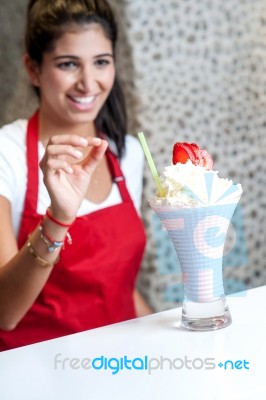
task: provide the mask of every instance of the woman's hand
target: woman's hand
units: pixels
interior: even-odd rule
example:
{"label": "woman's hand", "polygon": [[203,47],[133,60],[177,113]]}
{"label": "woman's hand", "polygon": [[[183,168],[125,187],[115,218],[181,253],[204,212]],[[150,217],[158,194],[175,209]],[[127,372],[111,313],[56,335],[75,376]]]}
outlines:
{"label": "woman's hand", "polygon": [[[50,138],[43,158],[40,163],[44,178],[44,182],[51,198],[51,210],[54,217],[63,222],[72,222],[75,218],[79,207],[87,192],[91,177],[96,167],[102,159],[109,144],[105,140],[90,137],[84,138],[77,135],[58,135]],[[91,147],[90,151],[84,160],[77,162],[82,158],[83,154],[77,149],[87,147]]]}

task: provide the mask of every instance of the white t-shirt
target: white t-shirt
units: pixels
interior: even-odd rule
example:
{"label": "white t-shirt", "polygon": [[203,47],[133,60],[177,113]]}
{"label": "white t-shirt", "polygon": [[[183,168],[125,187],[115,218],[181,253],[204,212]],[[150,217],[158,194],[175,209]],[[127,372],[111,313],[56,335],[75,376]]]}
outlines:
{"label": "white t-shirt", "polygon": [[[24,206],[25,195],[27,179],[26,152],[26,138],[27,120],[17,120],[0,128],[0,194],[9,200],[12,206],[12,221],[15,234],[18,235],[18,231]],[[121,162],[121,168],[126,180],[127,187],[137,210],[139,213],[141,202],[144,156],[140,145],[137,139],[127,134],[125,152]],[[96,204],[84,199],[78,212],[79,216],[120,203],[122,200],[117,185],[113,183],[111,191],[106,199],[101,204]],[[50,199],[46,188],[43,182],[42,170],[39,167],[39,186],[37,212],[43,215],[50,204]],[[45,150],[41,142],[39,140],[39,157],[42,158]]]}

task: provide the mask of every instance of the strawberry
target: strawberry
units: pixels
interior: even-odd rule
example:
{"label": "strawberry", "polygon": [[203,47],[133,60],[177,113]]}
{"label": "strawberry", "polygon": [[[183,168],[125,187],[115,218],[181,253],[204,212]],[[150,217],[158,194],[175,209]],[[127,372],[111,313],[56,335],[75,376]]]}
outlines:
{"label": "strawberry", "polygon": [[174,146],[173,151],[173,155],[172,160],[174,165],[175,164],[179,162],[185,164],[189,159],[193,162],[191,163],[196,163],[197,159],[197,154],[199,149],[197,145],[193,143],[189,144],[190,143],[185,143],[177,142]]}
{"label": "strawberry", "polygon": [[177,163],[181,163],[185,164],[189,159],[195,165],[204,166],[208,170],[212,169],[213,165],[213,161],[211,157],[206,150],[202,149],[199,148],[197,144],[194,143],[178,142],[174,145],[173,150],[173,152],[172,161],[174,165]]}
{"label": "strawberry", "polygon": [[199,150],[199,163],[197,165],[206,167],[207,170],[211,170],[213,167],[213,161],[211,157],[206,150],[200,149]]}

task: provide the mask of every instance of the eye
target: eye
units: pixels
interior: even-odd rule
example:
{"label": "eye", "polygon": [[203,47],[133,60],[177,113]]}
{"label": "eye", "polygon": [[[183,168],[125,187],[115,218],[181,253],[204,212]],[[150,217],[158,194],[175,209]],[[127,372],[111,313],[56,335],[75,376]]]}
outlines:
{"label": "eye", "polygon": [[108,59],[102,58],[100,58],[96,60],[95,63],[96,66],[103,67],[108,65],[112,62]]}
{"label": "eye", "polygon": [[78,65],[78,63],[74,61],[66,61],[62,62],[57,65],[58,67],[59,68],[63,70],[74,70]]}

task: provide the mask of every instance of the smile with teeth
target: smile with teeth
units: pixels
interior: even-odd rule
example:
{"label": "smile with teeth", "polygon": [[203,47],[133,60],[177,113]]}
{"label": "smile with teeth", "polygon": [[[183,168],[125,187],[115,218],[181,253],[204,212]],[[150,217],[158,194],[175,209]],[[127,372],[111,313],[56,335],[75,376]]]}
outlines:
{"label": "smile with teeth", "polygon": [[95,98],[95,96],[91,96],[81,97],[68,96],[75,102],[81,104],[89,104],[93,102]]}

